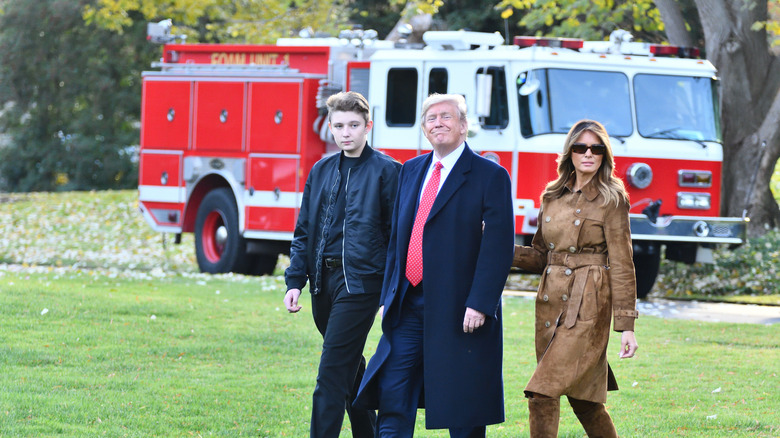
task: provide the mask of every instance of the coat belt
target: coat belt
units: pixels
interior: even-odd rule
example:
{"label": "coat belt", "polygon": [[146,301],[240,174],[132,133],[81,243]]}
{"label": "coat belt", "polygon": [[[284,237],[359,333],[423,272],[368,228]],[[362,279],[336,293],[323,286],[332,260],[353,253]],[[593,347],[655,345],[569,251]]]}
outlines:
{"label": "coat belt", "polygon": [[573,270],[575,275],[572,288],[570,294],[570,299],[564,324],[566,328],[571,328],[575,325],[584,293],[585,284],[593,266],[606,266],[608,262],[607,254],[589,254],[557,252],[548,252],[548,265],[561,265]]}

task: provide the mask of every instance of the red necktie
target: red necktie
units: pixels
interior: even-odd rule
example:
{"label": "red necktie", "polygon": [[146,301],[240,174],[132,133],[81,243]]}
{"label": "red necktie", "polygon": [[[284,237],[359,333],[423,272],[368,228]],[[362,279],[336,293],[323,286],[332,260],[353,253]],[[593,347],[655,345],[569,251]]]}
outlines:
{"label": "red necktie", "polygon": [[421,281],[423,277],[422,243],[423,237],[423,228],[435,199],[438,191],[442,165],[441,162],[437,162],[430,178],[423,191],[416,215],[410,239],[407,257],[406,276],[412,286],[417,286]]}

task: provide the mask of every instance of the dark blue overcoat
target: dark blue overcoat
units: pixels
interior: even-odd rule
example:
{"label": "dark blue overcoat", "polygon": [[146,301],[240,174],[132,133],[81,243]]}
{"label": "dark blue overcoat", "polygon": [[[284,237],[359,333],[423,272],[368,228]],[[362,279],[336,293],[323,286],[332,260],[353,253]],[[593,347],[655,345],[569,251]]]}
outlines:
{"label": "dark blue overcoat", "polygon": [[[499,423],[504,421],[502,366],[502,331],[501,296],[513,258],[514,228],[510,178],[504,168],[477,155],[467,145],[436,197],[424,229],[423,240],[423,280],[425,299],[424,328],[424,388],[421,406],[426,408],[426,428],[459,428]],[[384,334],[393,330],[399,320],[399,304],[405,291],[401,287],[406,267],[406,257],[421,185],[432,158],[430,153],[410,160],[402,167],[399,177],[399,189],[394,211],[394,223],[388,250],[387,266],[380,304],[385,307],[382,327]],[[385,362],[392,346],[383,334],[375,353],[368,365],[355,405],[378,410],[377,373]],[[463,333],[464,313],[467,306],[487,314],[486,323],[472,334]]]}

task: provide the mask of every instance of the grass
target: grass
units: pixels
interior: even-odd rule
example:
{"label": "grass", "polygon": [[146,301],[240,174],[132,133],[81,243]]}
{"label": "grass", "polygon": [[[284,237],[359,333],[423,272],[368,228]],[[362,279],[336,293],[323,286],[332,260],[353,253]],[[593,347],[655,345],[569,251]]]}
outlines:
{"label": "grass", "polygon": [[[14,264],[0,266],[0,436],[226,436],[307,437],[313,388],[321,342],[310,315],[310,300],[304,293],[302,313],[290,316],[281,304],[284,288],[281,276],[206,275],[195,272],[191,241],[181,246],[166,245],[140,221],[131,192],[103,192],[99,193],[35,194],[11,198],[0,204],[0,259]],[[637,320],[638,358],[617,361],[618,335],[612,334],[609,356],[622,391],[610,394],[607,405],[622,436],[747,437],[780,437],[780,400],[777,396],[780,325],[725,324],[663,319],[646,316]],[[492,437],[528,436],[527,407],[521,391],[534,369],[533,336],[533,301],[518,297],[505,297],[505,331],[504,373],[507,422],[488,428]],[[564,401],[560,437],[584,437],[584,433]],[[420,410],[416,436],[445,437],[444,431],[424,431],[424,412]],[[374,324],[365,353],[370,356],[378,343],[379,326]],[[347,419],[342,436],[351,436]]]}
{"label": "grass", "polygon": [[[140,280],[130,273],[56,268],[0,269],[2,334],[0,354],[0,430],[4,436],[211,436],[301,437],[307,435],[311,398],[321,340],[311,320],[309,299],[305,295],[301,314],[288,315],[281,303],[283,284],[280,277],[209,276],[200,274],[171,275]],[[780,435],[780,399],[775,395],[780,382],[776,365],[780,360],[777,342],[780,326],[705,323],[644,317],[638,320],[637,331],[641,350],[636,359],[611,362],[622,390],[609,396],[608,407],[622,436],[705,436],[768,437]],[[527,436],[527,409],[521,391],[533,370],[533,301],[509,296],[505,300],[505,379],[507,422],[490,428],[491,437]],[[565,407],[561,424],[561,437],[580,437],[584,435],[572,413]],[[375,323],[365,353],[372,354],[380,333]],[[440,432],[424,431],[422,411],[418,423],[419,436],[447,436]],[[616,358],[619,337],[613,333],[608,357]],[[349,436],[347,420],[343,436]]]}

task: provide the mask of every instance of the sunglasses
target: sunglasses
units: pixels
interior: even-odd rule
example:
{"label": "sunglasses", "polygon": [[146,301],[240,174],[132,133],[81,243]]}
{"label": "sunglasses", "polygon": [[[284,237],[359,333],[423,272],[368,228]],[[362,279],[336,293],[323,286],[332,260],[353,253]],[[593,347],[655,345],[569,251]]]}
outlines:
{"label": "sunglasses", "polygon": [[588,149],[590,149],[593,155],[603,155],[606,151],[606,146],[603,144],[593,144],[589,145],[584,143],[574,143],[571,147],[572,152],[579,154],[585,154]]}

